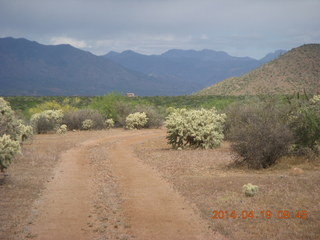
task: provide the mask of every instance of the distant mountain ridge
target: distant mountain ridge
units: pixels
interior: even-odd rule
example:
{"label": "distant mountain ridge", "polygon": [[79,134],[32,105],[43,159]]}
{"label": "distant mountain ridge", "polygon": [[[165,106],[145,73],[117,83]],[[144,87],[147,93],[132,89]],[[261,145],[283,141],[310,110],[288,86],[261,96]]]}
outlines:
{"label": "distant mountain ridge", "polygon": [[205,49],[200,51],[192,50],[171,49],[164,53],[159,55],[145,55],[129,50],[119,53],[112,51],[103,56],[129,69],[158,78],[170,80],[177,83],[182,82],[190,88],[189,93],[195,92],[202,88],[208,86],[232,76],[239,76],[269,61],[274,59],[286,51],[280,50],[269,54],[260,60],[258,60],[248,57],[237,57],[231,56],[225,52]]}
{"label": "distant mountain ridge", "polygon": [[[10,38],[0,38],[0,95],[4,96],[15,95],[58,95],[102,95],[114,91],[123,93],[130,92],[143,96],[164,95],[184,95],[193,93],[227,77],[240,75],[262,64],[261,60],[257,60],[246,57],[233,57],[224,52],[215,51],[206,49],[201,51],[172,49],[160,55],[145,55],[136,53],[130,50],[121,53],[111,52],[105,56],[97,56],[91,53],[75,48],[70,45],[44,45],[25,39],[18,39]],[[270,59],[273,55],[268,55]]]}
{"label": "distant mountain ridge", "polygon": [[282,52],[280,57],[272,61],[267,63],[252,71],[239,77],[228,78],[214,85],[204,89],[196,94],[205,95],[246,95],[269,94],[290,94],[299,92],[301,93],[306,92],[312,94],[320,94],[320,44],[306,44],[304,45],[293,49],[284,54]]}
{"label": "distant mountain ridge", "polygon": [[69,45],[64,45],[48,46],[44,45],[24,39],[2,38],[0,42],[0,95],[4,96],[13,95],[98,95],[102,95],[113,91],[124,92],[134,92],[139,95],[166,95],[175,93],[174,89],[159,80],[128,69],[103,57],[94,55],[88,52],[80,50]]}

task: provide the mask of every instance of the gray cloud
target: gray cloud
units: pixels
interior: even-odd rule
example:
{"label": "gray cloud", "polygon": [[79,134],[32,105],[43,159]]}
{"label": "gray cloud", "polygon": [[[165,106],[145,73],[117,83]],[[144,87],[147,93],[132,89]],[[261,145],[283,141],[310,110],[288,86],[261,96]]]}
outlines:
{"label": "gray cloud", "polygon": [[320,41],[320,16],[318,12],[320,5],[320,0],[186,0],[54,0],[0,0],[0,36],[23,37],[46,44],[69,43],[97,54],[103,54],[111,50],[122,51],[128,49],[150,54],[163,52],[171,48],[185,48],[201,49],[206,48],[227,51],[234,55],[260,57],[269,52],[280,48],[287,49],[306,43]]}

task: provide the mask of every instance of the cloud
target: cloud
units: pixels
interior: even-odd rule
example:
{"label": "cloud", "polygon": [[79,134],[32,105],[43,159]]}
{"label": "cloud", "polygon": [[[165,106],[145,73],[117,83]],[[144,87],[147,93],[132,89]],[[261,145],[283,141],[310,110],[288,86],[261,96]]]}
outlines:
{"label": "cloud", "polygon": [[65,44],[69,44],[77,48],[89,48],[89,46],[85,41],[81,40],[77,40],[72,38],[64,37],[52,37],[50,40],[50,44],[54,45]]}
{"label": "cloud", "polygon": [[320,0],[186,0],[54,0],[30,0],[26,1],[14,0],[0,0],[0,36],[24,37],[47,44],[67,43],[93,52],[102,54],[112,50],[139,50],[149,54],[163,52],[171,48],[181,48],[196,49],[207,48],[216,50],[231,51],[230,54],[261,57],[270,51],[282,48],[287,49],[306,43],[305,41],[319,42]]}

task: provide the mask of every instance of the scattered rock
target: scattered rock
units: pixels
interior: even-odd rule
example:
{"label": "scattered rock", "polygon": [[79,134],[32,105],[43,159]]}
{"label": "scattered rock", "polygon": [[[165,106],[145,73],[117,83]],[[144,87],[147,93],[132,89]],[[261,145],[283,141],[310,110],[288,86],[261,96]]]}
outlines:
{"label": "scattered rock", "polygon": [[296,167],[295,167],[290,170],[290,174],[296,176],[304,174],[304,170],[300,168]]}

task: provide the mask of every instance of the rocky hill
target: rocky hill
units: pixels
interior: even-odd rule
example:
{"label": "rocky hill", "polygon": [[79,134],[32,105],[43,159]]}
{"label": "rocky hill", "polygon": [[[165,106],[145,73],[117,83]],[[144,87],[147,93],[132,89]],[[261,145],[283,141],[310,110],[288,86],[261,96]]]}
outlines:
{"label": "rocky hill", "polygon": [[210,87],[204,89],[196,94],[203,95],[245,95],[268,94],[277,94],[302,92],[306,91],[308,93],[320,93],[320,44],[307,44],[293,49],[274,60],[250,72],[239,77],[234,77],[226,79]]}

